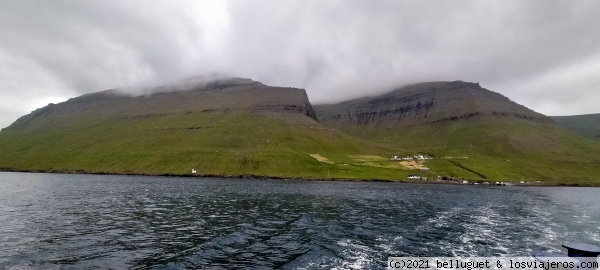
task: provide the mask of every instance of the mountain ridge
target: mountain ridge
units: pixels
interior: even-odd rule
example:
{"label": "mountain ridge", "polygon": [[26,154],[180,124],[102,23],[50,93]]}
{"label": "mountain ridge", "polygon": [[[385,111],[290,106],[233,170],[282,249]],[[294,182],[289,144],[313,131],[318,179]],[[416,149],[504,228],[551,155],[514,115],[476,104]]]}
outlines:
{"label": "mountain ridge", "polygon": [[[399,88],[389,93],[327,105],[312,105],[304,89],[269,86],[247,79],[234,78],[208,82],[200,80],[167,85],[142,91],[139,95],[124,94],[122,90],[114,89],[83,95],[58,104],[51,104],[22,117],[0,132],[0,170],[73,171],[92,173],[190,175],[192,167],[200,175],[226,176],[249,175],[260,177],[291,178],[404,180],[416,172],[424,177],[433,178],[444,175],[480,181],[493,179],[504,180],[540,180],[556,184],[600,185],[600,144],[583,138],[558,127],[552,119],[535,112],[477,84],[459,81],[422,83]],[[390,160],[392,156],[411,156],[418,154],[427,154],[435,159],[406,163]]]}
{"label": "mountain ridge", "polygon": [[[384,124],[388,122],[395,124],[409,125],[415,121],[432,123],[457,120],[467,118],[490,116],[505,116],[544,122],[552,122],[549,118],[511,101],[507,98],[499,94],[483,88],[477,83],[459,81],[443,82],[429,82],[410,85],[395,89],[390,92],[377,96],[360,98],[329,105],[316,105],[320,110],[322,122],[345,121],[360,124]],[[336,110],[344,110],[344,113],[332,114]],[[500,107],[497,103],[502,103]]]}
{"label": "mountain ridge", "polygon": [[[233,110],[250,110],[268,112],[297,112],[305,114],[316,121],[316,115],[308,99],[305,90],[296,88],[278,87],[271,87],[248,79],[234,78],[207,83],[195,84],[177,84],[167,92],[169,86],[155,87],[150,94],[132,95],[117,89],[111,89],[82,95],[68,100],[59,104],[50,104],[18,119],[7,128],[12,129],[22,126],[40,117],[50,117],[53,113],[62,115],[75,114],[81,116],[136,117],[147,117],[153,114],[180,113],[189,113],[195,111],[211,112]],[[124,106],[126,103],[129,107],[133,104],[133,108]],[[111,110],[104,110],[108,106]]]}
{"label": "mountain ridge", "polygon": [[114,89],[85,95],[39,109],[21,118],[0,132],[0,168],[8,170],[55,171],[80,171],[94,173],[188,175],[193,167],[199,175],[250,175],[266,177],[343,178],[367,178],[371,175],[391,179],[398,173],[405,173],[399,166],[373,168],[354,164],[343,165],[325,161],[320,155],[346,157],[353,155],[396,152],[392,148],[349,136],[319,123],[304,89],[269,86],[244,79],[243,83],[220,82],[197,85],[185,88],[160,88],[168,90],[189,90],[151,93],[137,96],[125,95]]}

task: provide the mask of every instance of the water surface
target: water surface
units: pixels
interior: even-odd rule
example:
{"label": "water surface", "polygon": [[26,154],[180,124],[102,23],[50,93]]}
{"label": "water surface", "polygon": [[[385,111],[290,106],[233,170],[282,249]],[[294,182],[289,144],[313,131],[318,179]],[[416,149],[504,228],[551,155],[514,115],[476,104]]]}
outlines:
{"label": "water surface", "polygon": [[388,256],[526,256],[539,251],[562,251],[560,244],[565,241],[584,241],[600,244],[600,188],[460,186],[448,185],[425,185],[390,183],[251,180],[160,177],[12,173],[0,173],[0,268],[37,269],[129,268],[133,269],[246,268],[316,269],[321,268],[357,269],[362,268],[383,269]]}

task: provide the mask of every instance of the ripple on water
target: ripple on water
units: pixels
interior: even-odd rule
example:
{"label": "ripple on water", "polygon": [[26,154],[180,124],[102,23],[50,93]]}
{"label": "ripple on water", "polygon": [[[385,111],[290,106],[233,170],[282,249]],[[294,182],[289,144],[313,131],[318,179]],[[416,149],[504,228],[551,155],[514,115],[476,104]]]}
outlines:
{"label": "ripple on water", "polygon": [[[566,189],[417,185],[373,183],[236,180],[143,177],[0,173],[0,247],[0,268],[71,268],[144,268],[173,269],[214,267],[219,268],[347,269],[382,268],[387,256],[470,256],[527,255],[540,250],[559,251],[561,242],[573,239],[599,241],[600,193],[597,189]],[[575,195],[584,192],[585,198]]]}

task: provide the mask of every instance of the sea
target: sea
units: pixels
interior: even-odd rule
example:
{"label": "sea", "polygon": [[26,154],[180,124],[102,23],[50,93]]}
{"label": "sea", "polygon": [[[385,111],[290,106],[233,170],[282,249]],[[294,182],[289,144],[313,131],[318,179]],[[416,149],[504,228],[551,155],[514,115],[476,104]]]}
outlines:
{"label": "sea", "polygon": [[92,175],[1,172],[0,177],[0,269],[326,269],[385,269],[388,256],[528,256],[540,252],[566,253],[561,244],[565,242],[583,242],[600,245],[600,188],[445,185],[372,182],[225,179],[208,178]]}

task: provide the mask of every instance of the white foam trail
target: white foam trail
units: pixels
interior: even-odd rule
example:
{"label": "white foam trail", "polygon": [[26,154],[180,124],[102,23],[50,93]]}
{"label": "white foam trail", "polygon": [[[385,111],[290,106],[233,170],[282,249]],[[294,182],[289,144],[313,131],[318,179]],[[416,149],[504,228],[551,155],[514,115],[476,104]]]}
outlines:
{"label": "white foam trail", "polygon": [[354,240],[346,239],[336,242],[339,246],[343,247],[342,251],[343,261],[340,267],[334,267],[334,269],[362,269],[366,268],[374,263],[373,258],[368,254],[374,254],[379,251],[377,251],[367,246],[359,244]]}

